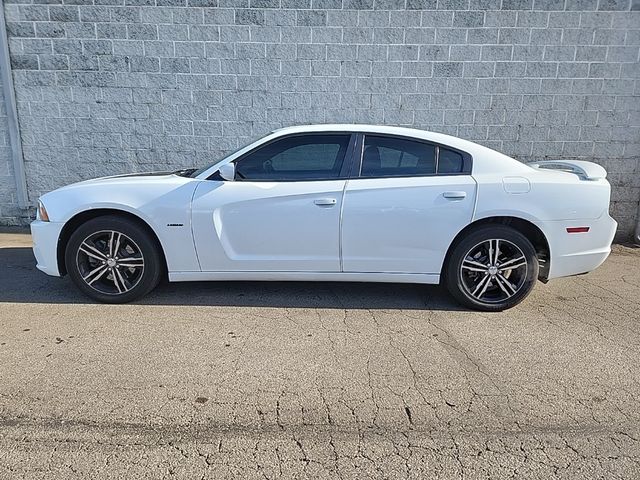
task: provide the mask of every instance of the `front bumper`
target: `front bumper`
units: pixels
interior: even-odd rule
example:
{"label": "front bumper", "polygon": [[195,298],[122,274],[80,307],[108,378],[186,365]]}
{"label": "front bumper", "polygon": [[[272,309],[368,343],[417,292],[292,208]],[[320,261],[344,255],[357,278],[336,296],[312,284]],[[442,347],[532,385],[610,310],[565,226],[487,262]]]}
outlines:
{"label": "front bumper", "polygon": [[[617,223],[608,213],[595,220],[545,222],[542,228],[548,238],[551,255],[548,279],[570,276],[589,272],[595,269],[603,263],[611,252],[611,246],[617,227]],[[567,227],[575,227],[578,226],[590,226],[589,232],[583,233],[567,233]]]}
{"label": "front bumper", "polygon": [[58,268],[57,247],[60,234],[64,224],[56,222],[44,222],[40,220],[35,220],[30,224],[33,244],[33,250],[37,263],[36,267],[45,273],[52,276],[61,276]]}

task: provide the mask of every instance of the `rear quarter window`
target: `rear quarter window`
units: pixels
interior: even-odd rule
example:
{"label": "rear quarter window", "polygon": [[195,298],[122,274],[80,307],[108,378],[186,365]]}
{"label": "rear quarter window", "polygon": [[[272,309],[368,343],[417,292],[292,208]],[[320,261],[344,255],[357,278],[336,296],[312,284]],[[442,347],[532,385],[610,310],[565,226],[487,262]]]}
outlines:
{"label": "rear quarter window", "polygon": [[465,168],[465,164],[463,155],[452,150],[440,146],[439,152],[438,165],[438,174],[456,174],[463,173]]}

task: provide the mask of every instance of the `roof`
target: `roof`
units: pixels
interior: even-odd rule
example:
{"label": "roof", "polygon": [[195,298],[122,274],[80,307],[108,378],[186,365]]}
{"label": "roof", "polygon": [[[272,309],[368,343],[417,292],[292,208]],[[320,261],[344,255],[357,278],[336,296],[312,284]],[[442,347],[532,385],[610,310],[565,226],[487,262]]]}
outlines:
{"label": "roof", "polygon": [[368,133],[381,133],[401,135],[417,137],[432,136],[442,136],[452,140],[457,138],[451,136],[414,128],[405,127],[389,126],[366,124],[312,124],[308,125],[304,125],[285,127],[273,131],[284,134],[308,132],[339,131],[361,132]]}
{"label": "roof", "polygon": [[319,132],[331,132],[340,131],[353,132],[374,133],[396,135],[412,137],[446,145],[465,151],[473,155],[477,155],[481,153],[490,153],[495,154],[496,152],[473,142],[445,134],[427,131],[414,128],[363,124],[313,124],[311,125],[304,125],[287,127],[275,130],[273,133],[280,135],[296,133]]}

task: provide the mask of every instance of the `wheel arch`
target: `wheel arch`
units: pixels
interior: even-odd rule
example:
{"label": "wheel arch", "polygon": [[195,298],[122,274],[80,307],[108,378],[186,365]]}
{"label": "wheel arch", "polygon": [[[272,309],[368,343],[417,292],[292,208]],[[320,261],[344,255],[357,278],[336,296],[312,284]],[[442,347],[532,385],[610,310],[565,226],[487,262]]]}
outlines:
{"label": "wheel arch", "polygon": [[465,227],[459,232],[451,243],[445,256],[441,271],[441,278],[443,278],[447,263],[454,248],[463,237],[471,231],[479,227],[489,225],[499,225],[511,227],[523,235],[532,243],[537,254],[540,265],[539,275],[539,279],[546,283],[548,277],[550,265],[550,248],[547,238],[539,227],[530,221],[520,217],[508,216],[493,216],[476,220]]}
{"label": "wheel arch", "polygon": [[166,275],[167,269],[167,261],[163,246],[153,228],[143,218],[128,211],[115,208],[96,208],[77,213],[67,221],[62,229],[58,239],[57,250],[57,262],[60,275],[63,276],[67,274],[65,262],[65,251],[71,236],[78,227],[87,221],[104,216],[113,215],[128,219],[134,222],[147,231],[155,242],[162,259],[162,266]]}

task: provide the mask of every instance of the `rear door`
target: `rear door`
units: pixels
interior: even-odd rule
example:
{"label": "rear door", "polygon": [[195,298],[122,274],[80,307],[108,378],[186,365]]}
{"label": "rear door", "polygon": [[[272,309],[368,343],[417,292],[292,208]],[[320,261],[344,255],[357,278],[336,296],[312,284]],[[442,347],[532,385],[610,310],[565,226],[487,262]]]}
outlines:
{"label": "rear door", "polygon": [[431,144],[407,137],[366,134],[360,136],[356,150],[362,154],[357,174],[348,180],[345,190],[342,220],[342,263],[344,272],[374,272],[439,274],[445,254],[455,235],[472,220],[477,184],[471,176],[471,157],[467,154],[444,146]]}

